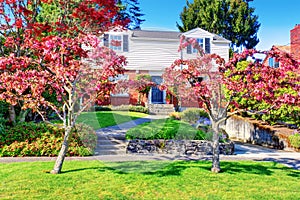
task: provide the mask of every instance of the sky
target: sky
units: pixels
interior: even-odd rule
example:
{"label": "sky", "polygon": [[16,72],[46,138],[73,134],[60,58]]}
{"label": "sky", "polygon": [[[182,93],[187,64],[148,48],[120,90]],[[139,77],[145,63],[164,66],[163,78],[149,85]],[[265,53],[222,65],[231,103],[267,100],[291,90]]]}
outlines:
{"label": "sky", "polygon": [[[260,41],[256,47],[256,49],[263,50],[268,50],[274,45],[290,45],[290,30],[293,29],[296,24],[300,24],[300,0],[255,0],[249,3],[251,7],[255,8],[255,14],[258,15],[258,20],[261,25],[258,33],[258,37]],[[181,23],[179,16],[183,8],[186,4],[186,0],[139,0],[141,9],[144,14],[144,19],[146,20],[141,26],[142,29],[147,30],[172,30],[177,31],[176,22]]]}

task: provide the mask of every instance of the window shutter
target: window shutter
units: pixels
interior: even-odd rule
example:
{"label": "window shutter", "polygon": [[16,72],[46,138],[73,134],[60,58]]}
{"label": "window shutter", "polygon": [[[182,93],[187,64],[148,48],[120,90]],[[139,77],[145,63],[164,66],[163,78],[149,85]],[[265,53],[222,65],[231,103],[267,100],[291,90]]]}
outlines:
{"label": "window shutter", "polygon": [[104,46],[109,47],[109,34],[104,34],[104,36],[103,40]]}
{"label": "window shutter", "polygon": [[129,50],[128,35],[123,35],[123,52],[128,52]]}
{"label": "window shutter", "polygon": [[211,52],[210,42],[210,38],[205,38],[205,53],[210,54]]}
{"label": "window shutter", "polygon": [[187,47],[187,54],[191,54],[192,52],[192,47],[190,43]]}

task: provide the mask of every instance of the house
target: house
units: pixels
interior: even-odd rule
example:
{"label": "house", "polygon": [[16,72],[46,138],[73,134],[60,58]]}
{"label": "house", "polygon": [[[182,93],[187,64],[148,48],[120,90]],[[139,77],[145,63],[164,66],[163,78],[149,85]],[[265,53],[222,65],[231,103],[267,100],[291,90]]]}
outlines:
{"label": "house", "polygon": [[[126,72],[123,76],[119,76],[118,79],[135,79],[136,76],[140,74],[150,74],[152,81],[159,85],[163,81],[161,77],[165,68],[170,66],[176,59],[183,58],[185,59],[190,58],[195,58],[197,51],[190,46],[184,50],[179,52],[178,49],[181,35],[190,38],[196,38],[200,45],[202,46],[206,53],[215,53],[219,55],[227,61],[229,58],[229,47],[230,41],[212,33],[206,31],[200,28],[196,28],[187,32],[183,33],[172,31],[135,30],[112,31],[106,32],[103,36],[103,45],[109,47],[114,50],[120,55],[127,57],[127,66],[125,66]],[[128,91],[121,94],[116,94],[112,95],[110,100],[112,105],[133,104],[137,103],[137,92],[132,91]],[[147,99],[143,99],[143,104],[166,104],[166,91],[161,91],[156,87],[152,87],[150,91]]]}
{"label": "house", "polygon": [[[298,24],[291,30],[290,31],[290,45],[281,45],[283,46],[277,45],[273,45],[272,48],[276,48],[280,51],[284,52],[285,53],[290,53],[295,59],[300,60],[300,24]],[[263,62],[263,64],[271,66],[276,68],[280,66],[280,63],[273,58],[271,57],[266,57]]]}

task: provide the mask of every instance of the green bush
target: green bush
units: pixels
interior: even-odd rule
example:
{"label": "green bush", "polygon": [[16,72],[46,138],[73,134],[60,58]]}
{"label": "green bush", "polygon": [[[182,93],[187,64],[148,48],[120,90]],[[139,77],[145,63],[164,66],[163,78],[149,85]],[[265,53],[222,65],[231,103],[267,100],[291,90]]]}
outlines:
{"label": "green bush", "polygon": [[[34,124],[36,123],[21,123],[9,129],[5,135],[1,135],[1,142],[0,146],[2,150],[0,150],[0,156],[57,156],[60,150],[63,140],[64,130],[55,126],[42,123]],[[96,134],[92,128],[84,124],[77,124],[71,133],[69,141],[69,146],[67,156],[82,156],[93,155],[96,146],[97,138]],[[16,130],[16,135],[12,134]]]}
{"label": "green bush", "polygon": [[183,111],[184,112],[179,113],[181,120],[187,122],[191,124],[195,124],[199,119],[201,117],[207,117],[208,119],[208,115],[203,109],[195,108],[189,108]]}
{"label": "green bush", "polygon": [[109,107],[105,106],[94,106],[95,111],[111,111],[113,110]]}
{"label": "green bush", "polygon": [[[6,133],[7,125],[8,120],[0,116],[0,137]],[[0,142],[1,144],[1,139]]]}
{"label": "green bush", "polygon": [[110,109],[113,111],[129,111],[129,107],[131,106],[128,105],[122,105],[118,106],[114,106]]}
{"label": "green bush", "polygon": [[300,133],[296,133],[294,134],[289,136],[289,140],[292,147],[299,149],[300,149]]}
{"label": "green bush", "polygon": [[187,123],[181,121],[170,119],[159,119],[161,120],[156,120],[150,123],[146,123],[133,128],[128,130],[126,133],[126,139],[178,139],[201,140],[205,139],[205,134],[203,131],[199,130]]}
{"label": "green bush", "polygon": [[149,112],[148,108],[141,106],[136,106],[130,105],[129,107],[129,111],[134,112],[149,113]]}
{"label": "green bush", "polygon": [[147,113],[145,114],[149,113],[148,108],[142,106],[126,105],[122,105],[118,106],[115,106],[111,108],[114,111],[127,111],[136,112]]}

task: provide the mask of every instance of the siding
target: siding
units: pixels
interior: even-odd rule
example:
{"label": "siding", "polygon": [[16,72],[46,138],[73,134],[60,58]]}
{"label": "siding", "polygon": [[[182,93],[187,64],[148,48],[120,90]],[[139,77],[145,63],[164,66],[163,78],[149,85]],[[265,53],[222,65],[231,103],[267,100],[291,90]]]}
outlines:
{"label": "siding", "polygon": [[163,70],[167,67],[171,65],[175,60],[180,58],[180,53],[178,52],[179,40],[177,41],[171,40],[167,41],[157,40],[148,40],[134,39],[130,39],[129,44],[129,52],[120,52],[120,54],[126,56],[128,63],[125,68],[129,70]]}
{"label": "siding", "polygon": [[[186,49],[183,50],[182,55],[178,50],[180,38],[178,36],[178,40],[174,39],[157,38],[131,37],[131,31],[127,31],[122,33],[120,32],[116,34],[123,34],[129,35],[128,41],[129,45],[128,52],[116,52],[120,55],[124,55],[127,59],[127,66],[125,66],[125,69],[130,70],[140,70],[163,71],[167,67],[171,66],[174,61],[181,58],[181,55],[185,59],[195,58],[196,54],[187,54]],[[206,31],[199,29],[195,31],[191,31],[184,35],[191,38],[210,38],[211,53],[215,53],[219,55],[227,61],[229,57],[229,45],[222,43],[213,43],[213,37],[214,35]]]}

